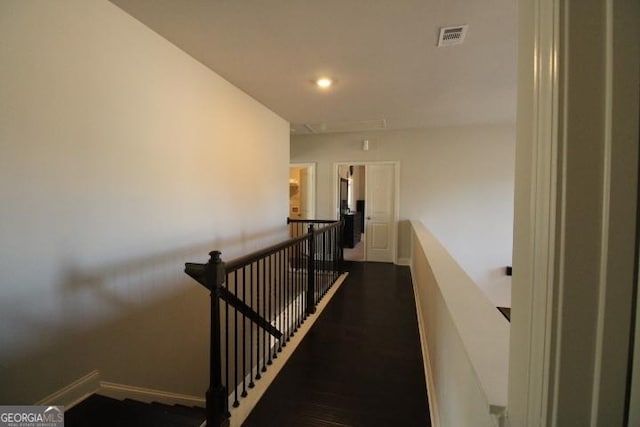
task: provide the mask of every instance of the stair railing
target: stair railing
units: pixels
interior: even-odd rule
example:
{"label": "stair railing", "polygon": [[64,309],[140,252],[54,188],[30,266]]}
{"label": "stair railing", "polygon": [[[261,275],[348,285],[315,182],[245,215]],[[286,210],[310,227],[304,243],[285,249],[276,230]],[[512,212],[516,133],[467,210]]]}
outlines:
{"label": "stair railing", "polygon": [[[205,264],[185,263],[185,272],[209,290],[211,301],[210,332],[209,387],[206,393],[207,427],[217,427],[227,423],[230,416],[229,405],[236,407],[261,378],[307,317],[314,312],[317,304],[343,271],[342,224],[337,221],[304,220],[308,224],[307,232],[275,245],[225,263],[219,251],[210,252],[210,260]],[[288,220],[291,230],[303,221]]]}

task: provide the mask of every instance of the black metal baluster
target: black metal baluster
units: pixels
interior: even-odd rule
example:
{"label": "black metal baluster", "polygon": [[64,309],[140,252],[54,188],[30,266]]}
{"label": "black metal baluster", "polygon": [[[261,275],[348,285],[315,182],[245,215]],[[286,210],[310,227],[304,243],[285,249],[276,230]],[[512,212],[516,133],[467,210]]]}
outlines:
{"label": "black metal baluster", "polygon": [[290,258],[291,246],[286,248],[285,253],[284,278],[284,284],[285,312],[285,319],[286,337],[283,343],[283,347],[285,347],[287,342],[290,340],[291,331],[290,316],[290,311],[291,307],[290,300],[290,274],[289,263]]}
{"label": "black metal baluster", "polygon": [[281,338],[278,341],[278,352],[281,352],[283,343],[286,338],[286,333],[285,312],[286,308],[284,305],[284,294],[285,290],[283,273],[284,269],[283,263],[285,248],[279,252],[279,260],[278,264],[279,268],[278,272],[279,292],[279,302],[278,317],[280,321],[280,330],[283,334]]}
{"label": "black metal baluster", "polygon": [[325,251],[325,257],[326,261],[323,269],[324,271],[326,286],[328,291],[331,284],[332,275],[331,272],[331,263],[330,250],[331,246],[330,243],[331,233],[331,229],[328,229],[325,233],[325,242],[326,246]]}
{"label": "black metal baluster", "polygon": [[318,295],[318,303],[324,295],[325,290],[327,286],[327,277],[325,273],[324,267],[325,257],[325,242],[326,232],[322,231],[322,238],[320,241],[320,245],[322,254],[320,255],[322,268],[320,268],[320,281],[322,288]]}
{"label": "black metal baluster", "polygon": [[316,269],[318,281],[318,287],[316,305],[320,300],[322,298],[324,286],[323,267],[323,261],[324,257],[323,250],[323,241],[324,233],[322,233],[318,236],[317,241],[319,246],[318,251],[318,266]]}
{"label": "black metal baluster", "polygon": [[286,333],[285,327],[284,316],[284,310],[283,301],[284,289],[282,277],[283,269],[283,263],[285,247],[282,250],[278,252],[278,277],[279,301],[278,316],[280,328],[278,329],[284,334],[278,341],[278,352],[282,352],[282,342]]}
{"label": "black metal baluster", "polygon": [[327,250],[326,243],[327,231],[325,230],[322,234],[322,259],[323,257],[322,266],[323,291],[322,295],[326,294],[327,288],[328,288],[326,263],[327,261],[327,256],[326,258]]}
{"label": "black metal baluster", "polygon": [[[261,305],[260,294],[260,290],[261,280],[260,282],[261,274],[261,268],[260,264],[261,260],[257,260],[257,275],[256,279],[257,299],[257,310],[260,316],[264,318],[264,307],[262,311],[260,309]],[[257,335],[257,339],[256,358],[256,362],[257,372],[255,378],[257,380],[261,379],[260,369],[261,353],[261,338],[262,334],[260,329],[256,331]]]}
{"label": "black metal baluster", "polygon": [[[268,256],[267,258],[269,262],[268,263],[269,268],[267,278],[268,295],[267,308],[267,314],[266,318],[269,323],[272,323],[273,319],[273,311],[272,307],[273,301],[273,291],[272,287],[273,279],[272,281],[273,269],[273,263],[272,256]],[[267,365],[271,366],[273,362],[272,358],[271,347],[271,343],[272,339],[270,335],[266,337],[269,339],[267,349]]]}
{"label": "black metal baluster", "polygon": [[[239,360],[238,351],[238,312],[234,309],[234,370],[234,398],[233,407],[236,408],[239,406],[238,385],[238,358]],[[233,271],[234,285],[234,294],[238,297],[238,277],[237,270]]]}
{"label": "black metal baluster", "polygon": [[318,236],[318,242],[319,246],[318,250],[319,254],[318,267],[316,270],[317,272],[318,284],[318,288],[316,303],[317,304],[320,300],[322,298],[324,286],[323,267],[322,268],[324,254],[323,253],[323,233]]}
{"label": "black metal baluster", "polygon": [[[254,326],[252,322],[249,322],[250,341],[249,350],[250,362],[249,360],[250,377],[249,388],[251,389],[255,387],[255,384],[253,380],[254,376],[253,352],[254,342],[253,340],[254,336],[253,329],[254,331]],[[254,307],[254,267],[255,263],[251,263],[249,267],[250,275],[250,305],[253,311]]]}
{"label": "black metal baluster", "polygon": [[[292,272],[292,276],[293,286],[292,284],[293,292],[292,299],[295,299],[296,303],[293,307],[293,314],[294,318],[293,327],[293,331],[292,336],[297,332],[299,326],[298,321],[299,318],[298,313],[298,306],[297,301],[298,295],[299,273],[299,269],[294,269]],[[292,253],[293,260],[297,259],[297,253],[300,242],[297,242],[292,249],[293,255]]]}
{"label": "black metal baluster", "polygon": [[[263,316],[268,322],[269,318],[268,315],[268,311],[267,298],[268,300],[267,287],[266,283],[267,281],[267,276],[266,272],[267,268],[266,258],[263,258],[262,280],[263,294]],[[267,369],[266,362],[267,364],[267,356],[269,352],[269,344],[267,340],[269,338],[266,333],[266,331],[263,327],[263,341],[264,345],[262,357],[263,357],[262,370],[265,373]]]}
{"label": "black metal baluster", "polygon": [[277,275],[278,299],[278,308],[277,310],[279,329],[282,333],[283,331],[283,336],[277,342],[278,352],[282,352],[282,342],[284,335],[286,332],[284,328],[284,308],[282,303],[283,301],[283,294],[284,290],[282,278],[282,269],[283,250],[278,252],[278,259],[277,266],[278,264]]}
{"label": "black metal baluster", "polygon": [[[247,336],[246,332],[247,318],[243,313],[242,318],[242,378],[243,390],[241,396],[243,398],[247,397],[247,393],[246,356],[246,352]],[[246,287],[247,269],[245,265],[242,269],[242,300],[250,306],[251,304],[251,299],[247,300]]]}
{"label": "black metal baluster", "polygon": [[331,281],[335,283],[336,277],[336,250],[335,252],[336,246],[336,230],[335,225],[331,230],[331,240],[330,244],[331,248]]}
{"label": "black metal baluster", "polygon": [[296,306],[293,302],[295,301],[296,293],[296,271],[293,267],[293,260],[295,256],[295,245],[290,248],[290,262],[292,267],[289,274],[290,274],[291,293],[290,298],[292,303],[290,317],[291,315],[291,330],[290,335],[293,335],[297,329],[296,314],[295,310]]}
{"label": "black metal baluster", "polygon": [[293,308],[293,316],[295,317],[293,327],[292,336],[297,332],[299,326],[298,319],[299,321],[297,299],[298,297],[299,269],[296,267],[298,258],[299,260],[298,249],[301,242],[297,242],[292,249],[292,260],[293,268],[292,272],[293,288],[293,298],[295,298],[296,303]]}
{"label": "black metal baluster", "polygon": [[[304,247],[307,243],[307,239],[299,242],[297,249],[298,253],[298,258],[300,265],[298,272],[298,289],[300,301],[298,308],[299,315],[298,316],[298,327],[301,327],[303,321],[304,311],[305,297],[303,292],[305,287],[304,278],[304,271],[302,265],[303,259]],[[306,269],[306,265],[303,267]]]}
{"label": "black metal baluster", "polygon": [[319,236],[319,243],[320,247],[319,250],[320,254],[319,258],[319,268],[317,268],[318,282],[318,287],[319,287],[317,295],[316,304],[319,302],[322,297],[324,289],[323,263],[324,256],[323,249],[324,241],[323,243],[324,233]]}
{"label": "black metal baluster", "polygon": [[[229,363],[230,365],[229,356],[229,305],[227,301],[225,301],[225,337],[225,387],[228,393],[230,389],[229,382]],[[229,275],[226,273],[225,286],[228,290],[229,279]],[[228,406],[228,396],[225,396],[225,400],[227,400],[227,408]]]}
{"label": "black metal baluster", "polygon": [[304,275],[306,270],[308,266],[304,264],[304,270],[302,265],[305,246],[309,240],[306,239],[300,242],[299,241],[298,250],[300,263],[300,267],[298,277],[298,282],[300,302],[299,307],[299,321],[298,325],[300,328],[304,320],[305,312],[305,294],[306,284]]}
{"label": "black metal baluster", "polygon": [[338,266],[337,264],[338,273],[340,274],[344,271],[343,260],[342,236],[342,223],[341,221],[337,228],[337,240],[336,245],[338,260]]}
{"label": "black metal baluster", "polygon": [[[297,281],[298,275],[298,270],[294,268],[292,271],[292,300],[297,301],[297,296],[298,292],[297,288],[298,280]],[[292,335],[294,335],[298,328],[297,304],[294,304],[292,308],[292,316],[294,317],[293,325],[292,323],[293,328]],[[299,242],[292,247],[292,264],[297,256],[297,249]]]}
{"label": "black metal baluster", "polygon": [[333,229],[335,230],[334,237],[335,237],[334,242],[334,250],[336,259],[335,268],[335,275],[337,280],[338,276],[339,278],[341,265],[340,264],[340,228],[341,227],[337,226]]}
{"label": "black metal baluster", "polygon": [[319,242],[318,236],[314,235],[314,263],[313,286],[313,302],[314,308],[318,301],[318,297],[320,293],[321,285],[319,281],[319,271],[318,264],[319,263],[315,262],[318,256],[317,251],[318,247],[317,246]]}
{"label": "black metal baluster", "polygon": [[[274,254],[274,272],[273,276],[274,288],[274,318],[273,322],[275,327],[282,331],[280,323],[279,303],[280,293],[280,287],[278,282],[278,278],[280,269],[280,251]],[[278,355],[277,356],[279,340],[274,343],[273,355],[273,359],[277,359]]]}
{"label": "black metal baluster", "polygon": [[313,224],[309,225],[308,238],[309,255],[308,262],[307,273],[308,277],[306,301],[306,315],[309,315],[315,312],[315,298],[314,294],[315,276],[315,243],[314,228]]}

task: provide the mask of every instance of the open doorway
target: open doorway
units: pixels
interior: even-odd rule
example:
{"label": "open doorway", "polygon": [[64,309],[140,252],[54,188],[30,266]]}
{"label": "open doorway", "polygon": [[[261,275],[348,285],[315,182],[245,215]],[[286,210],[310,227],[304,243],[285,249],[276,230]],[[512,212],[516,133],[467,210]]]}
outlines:
{"label": "open doorway", "polygon": [[358,220],[360,216],[360,241],[364,243],[358,256],[347,251],[357,247],[349,248],[350,233],[349,228],[345,227],[346,232],[343,236],[345,259],[352,256],[358,260],[395,263],[397,254],[397,223],[399,215],[399,161],[379,161],[377,162],[346,162],[334,163],[334,211],[338,217],[354,223],[354,236],[357,240]]}
{"label": "open doorway", "polygon": [[290,165],[289,178],[289,217],[293,219],[315,219],[315,163],[295,163]]}
{"label": "open doorway", "polygon": [[343,244],[344,250],[344,259],[350,261],[363,261],[366,259],[365,254],[365,203],[366,194],[365,190],[366,176],[365,165],[346,164],[342,164],[338,166],[338,175],[339,215],[340,219],[344,221]]}

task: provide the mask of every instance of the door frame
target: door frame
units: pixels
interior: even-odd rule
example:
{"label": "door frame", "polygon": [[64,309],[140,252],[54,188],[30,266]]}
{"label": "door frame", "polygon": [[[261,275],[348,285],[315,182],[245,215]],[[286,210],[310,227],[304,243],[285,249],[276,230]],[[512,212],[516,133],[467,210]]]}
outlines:
{"label": "door frame", "polygon": [[[339,166],[365,166],[365,194],[367,193],[368,165],[392,164],[394,167],[394,178],[395,182],[394,191],[394,200],[392,236],[392,256],[394,264],[398,264],[398,227],[400,208],[400,161],[393,161],[342,161],[333,163],[332,194],[332,207],[333,219],[339,219],[339,211],[338,172]],[[367,236],[365,232],[364,251],[364,260],[367,261],[367,246],[366,242]],[[367,213],[368,205],[365,201],[365,216]]]}
{"label": "door frame", "polygon": [[[513,279],[509,385],[509,423],[514,426],[562,425],[569,417],[581,425],[627,425],[628,412],[625,406],[629,391],[627,383],[631,320],[630,303],[635,282],[635,210],[628,205],[637,196],[638,64],[636,44],[619,42],[637,39],[637,19],[640,14],[637,0],[597,0],[571,3],[567,0],[519,0],[518,94]],[[600,210],[586,210],[589,227],[572,227],[583,200],[600,202]],[[575,167],[587,165],[599,181],[589,187],[580,181]],[[571,255],[586,234],[592,240],[580,256],[591,256],[583,263]],[[599,271],[583,280],[576,280],[586,267],[595,270]],[[583,102],[583,92],[597,98],[592,102]],[[603,67],[584,67],[588,61],[600,64],[604,58]],[[582,76],[584,68],[590,69],[590,74]],[[582,380],[577,387],[573,377]],[[586,45],[596,38],[600,42]],[[601,228],[593,233],[594,224]]]}
{"label": "door frame", "polygon": [[[309,168],[311,172],[312,179],[312,183],[309,187],[311,190],[311,195],[309,196],[309,200],[311,204],[312,210],[312,217],[317,216],[317,206],[316,202],[317,198],[317,178],[316,162],[301,162],[299,163],[295,162],[289,164],[289,171],[291,167],[305,168]],[[317,218],[309,218],[312,219],[319,219]]]}

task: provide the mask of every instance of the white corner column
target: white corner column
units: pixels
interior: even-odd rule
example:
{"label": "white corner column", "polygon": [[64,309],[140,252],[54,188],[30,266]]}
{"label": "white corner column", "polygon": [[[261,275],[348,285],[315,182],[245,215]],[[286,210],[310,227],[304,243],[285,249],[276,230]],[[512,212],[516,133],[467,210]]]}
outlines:
{"label": "white corner column", "polygon": [[509,418],[511,426],[624,425],[627,414],[626,399],[634,282],[638,153],[638,107],[639,103],[638,28],[640,6],[636,0],[521,0],[519,4],[519,72],[514,247],[509,395]]}

